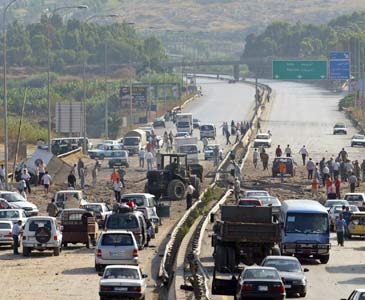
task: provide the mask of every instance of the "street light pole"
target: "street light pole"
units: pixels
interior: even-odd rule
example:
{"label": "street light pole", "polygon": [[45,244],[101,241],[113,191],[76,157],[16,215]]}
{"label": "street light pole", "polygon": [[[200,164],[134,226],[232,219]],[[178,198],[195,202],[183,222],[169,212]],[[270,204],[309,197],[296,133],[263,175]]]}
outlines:
{"label": "street light pole", "polygon": [[5,170],[4,168],[5,174],[4,178],[5,180],[5,189],[8,190],[8,111],[7,88],[7,47],[6,24],[6,15],[8,8],[17,0],[11,0],[4,9],[3,16],[3,65],[4,63],[3,70],[3,78],[4,92],[3,90],[4,96],[4,151],[4,164]]}
{"label": "street light pole", "polygon": [[50,18],[55,15],[56,12],[60,10],[67,9],[86,9],[89,7],[86,5],[79,5],[77,6],[66,6],[55,8],[52,12],[47,18],[47,91],[48,113],[48,151],[52,153],[51,144],[51,132],[52,128],[51,121],[51,95],[50,90],[51,86],[50,77],[50,41],[49,24]]}

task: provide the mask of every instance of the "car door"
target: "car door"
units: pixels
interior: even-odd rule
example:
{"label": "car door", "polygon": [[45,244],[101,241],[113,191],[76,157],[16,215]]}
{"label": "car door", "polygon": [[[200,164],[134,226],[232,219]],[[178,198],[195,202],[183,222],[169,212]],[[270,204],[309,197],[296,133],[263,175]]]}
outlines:
{"label": "car door", "polygon": [[104,233],[101,238],[101,242],[102,256],[103,259],[112,260],[133,260],[133,252],[136,247],[133,238],[132,234],[128,233]]}

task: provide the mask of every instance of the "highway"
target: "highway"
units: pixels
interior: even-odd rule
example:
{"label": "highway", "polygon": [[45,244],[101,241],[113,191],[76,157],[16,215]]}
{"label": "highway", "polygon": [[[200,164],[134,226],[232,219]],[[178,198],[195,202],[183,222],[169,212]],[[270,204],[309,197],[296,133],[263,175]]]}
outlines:
{"label": "highway", "polygon": [[[294,158],[299,164],[296,183],[305,187],[311,183],[305,179],[306,173],[300,162],[299,150],[302,145],[306,145],[310,155],[315,162],[324,157],[336,156],[343,146],[348,151],[350,160],[364,159],[364,148],[350,148],[350,141],[352,134],[356,133],[356,129],[352,127],[350,121],[346,119],[344,115],[338,111],[337,104],[342,95],[332,93],[326,90],[304,83],[283,82],[275,81],[266,81],[273,89],[272,105],[270,113],[262,118],[261,126],[263,131],[270,130],[273,135],[272,139],[273,145],[269,151],[270,161],[273,157],[275,149],[279,144],[283,149],[289,143],[294,153]],[[304,261],[303,264],[310,270],[307,276],[309,284],[308,293],[305,299],[313,300],[324,299],[336,299],[347,298],[353,289],[360,288],[365,284],[365,278],[364,274],[365,262],[364,242],[360,240],[345,241],[345,247],[338,247],[333,233],[331,241],[332,245],[330,262],[325,266],[313,261]],[[263,172],[260,164],[260,169],[253,169],[250,156],[243,172],[248,182],[260,179],[279,183],[279,179],[270,179],[270,171]],[[202,248],[202,261],[211,275],[213,268],[212,250],[210,243],[211,225],[206,232]],[[333,135],[332,129],[335,122],[346,122],[349,131],[348,135]],[[273,187],[270,191],[282,200],[286,200],[286,190]],[[212,296],[213,300],[234,298],[227,296]],[[364,183],[362,183],[360,191],[364,191]],[[345,192],[349,191],[346,183]],[[287,183],[292,183],[290,178]]]}

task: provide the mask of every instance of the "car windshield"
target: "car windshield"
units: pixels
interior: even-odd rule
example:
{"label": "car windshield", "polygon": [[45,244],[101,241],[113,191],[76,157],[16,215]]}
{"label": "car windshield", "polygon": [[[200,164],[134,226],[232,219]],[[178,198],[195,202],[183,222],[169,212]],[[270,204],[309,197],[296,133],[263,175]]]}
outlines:
{"label": "car windshield", "polygon": [[124,151],[113,151],[111,156],[114,157],[126,157],[126,152]]}
{"label": "car windshield", "polygon": [[358,139],[362,140],[365,139],[365,136],[363,135],[355,135],[354,134],[353,139]]}
{"label": "car windshield", "polygon": [[96,147],[96,149],[100,150],[104,150],[105,146],[104,144],[98,144]]}
{"label": "car windshield", "polygon": [[281,206],[281,202],[277,199],[279,198],[268,196],[270,197],[264,197],[258,196],[260,197],[256,197],[259,198],[261,200],[264,206]]}
{"label": "car windshield", "polygon": [[106,269],[103,276],[104,279],[136,279],[136,280],[140,279],[140,276],[138,270],[130,268],[108,268],[110,269]]}
{"label": "car windshield", "polygon": [[203,125],[201,126],[200,127],[200,131],[205,131],[214,130],[214,127],[211,125]]}
{"label": "car windshield", "polygon": [[132,236],[129,234],[109,233],[103,235],[101,243],[104,246],[132,246],[134,245]]}
{"label": "car windshield", "polygon": [[132,201],[133,201],[136,206],[139,207],[144,206],[144,198],[140,196],[122,196],[124,197],[120,200],[125,203],[131,200]]}
{"label": "car windshield", "polygon": [[[338,214],[342,212],[342,206],[336,206],[333,208],[333,212],[336,214]],[[351,212],[355,212],[359,211],[358,207],[353,205],[350,205],[349,207],[349,211]]]}
{"label": "car windshield", "polygon": [[5,194],[1,194],[0,197],[5,199],[9,202],[24,202],[26,201],[24,197],[19,194],[15,193],[3,193]]}
{"label": "car windshield", "polygon": [[102,212],[102,207],[101,205],[93,204],[86,204],[88,205],[83,205],[83,208],[89,211],[98,212]]}
{"label": "car windshield", "polygon": [[35,232],[39,228],[44,227],[50,231],[51,231],[52,227],[51,225],[51,221],[49,220],[32,220],[29,224],[29,231]]}
{"label": "car windshield", "polygon": [[269,135],[258,135],[257,134],[256,139],[268,140],[269,139]]}
{"label": "car windshield", "polygon": [[331,207],[337,205],[346,205],[346,203],[342,200],[334,201],[330,200],[332,201],[326,201],[324,206],[327,207]]}
{"label": "car windshield", "polygon": [[334,128],[345,128],[345,124],[335,124]]}
{"label": "car windshield", "polygon": [[280,279],[280,277],[277,271],[276,270],[266,269],[249,269],[245,271],[244,278],[247,279],[261,279],[259,280],[266,279]]}
{"label": "car windshield", "polygon": [[136,228],[138,227],[138,223],[137,219],[134,215],[114,214],[116,215],[112,215],[107,219],[107,223],[106,228],[109,229],[131,229]]}
{"label": "car windshield", "polygon": [[216,148],[218,147],[214,145],[207,145],[205,149],[205,150],[214,151],[215,147]]}
{"label": "car windshield", "polygon": [[238,205],[243,206],[261,206],[261,204],[259,200],[240,200],[238,204]]}
{"label": "car windshield", "polygon": [[269,194],[265,191],[253,191],[249,192],[246,192],[246,196],[249,197],[255,197],[255,196],[257,197],[262,196],[267,197],[268,195]]}
{"label": "car windshield", "polygon": [[276,268],[279,272],[301,272],[301,268],[300,264],[296,261],[294,260],[274,259],[269,259],[265,261],[264,266],[268,267],[272,267]]}
{"label": "car windshield", "polygon": [[15,211],[8,211],[0,210],[0,219],[18,218],[20,217],[19,211],[13,210]]}
{"label": "car windshield", "polygon": [[11,229],[11,224],[9,223],[1,223],[0,221],[0,229]]}
{"label": "car windshield", "polygon": [[321,213],[290,213],[287,215],[286,226],[286,233],[302,233],[306,234],[313,233],[319,234],[328,233],[329,231],[328,215]]}
{"label": "car windshield", "polygon": [[125,138],[124,141],[124,145],[130,146],[134,146],[139,144],[139,139],[137,138]]}
{"label": "car windshield", "polygon": [[362,195],[346,195],[345,198],[347,201],[362,201],[363,199]]}
{"label": "car windshield", "polygon": [[179,147],[179,151],[180,153],[193,154],[198,153],[198,150],[196,145],[183,145]]}
{"label": "car windshield", "polygon": [[182,121],[177,123],[177,127],[189,127],[190,125],[190,123],[186,121]]}

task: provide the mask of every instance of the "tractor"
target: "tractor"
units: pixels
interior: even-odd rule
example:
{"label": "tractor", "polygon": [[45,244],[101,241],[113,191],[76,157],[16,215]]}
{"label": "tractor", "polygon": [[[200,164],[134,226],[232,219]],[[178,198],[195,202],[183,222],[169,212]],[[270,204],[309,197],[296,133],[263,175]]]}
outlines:
{"label": "tractor", "polygon": [[203,168],[200,164],[188,165],[187,162],[187,154],[160,154],[161,160],[159,161],[157,170],[151,170],[147,172],[147,182],[145,187],[145,191],[154,195],[158,200],[161,196],[166,197],[170,200],[180,200],[184,198],[187,186],[190,184],[195,188],[195,192],[193,196],[197,198],[200,194],[200,184],[203,177]]}

